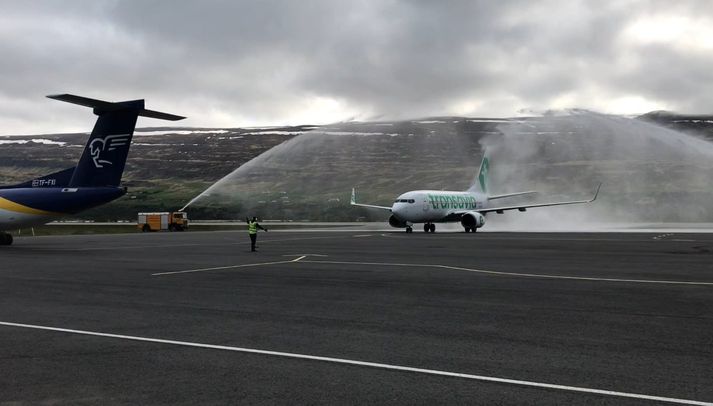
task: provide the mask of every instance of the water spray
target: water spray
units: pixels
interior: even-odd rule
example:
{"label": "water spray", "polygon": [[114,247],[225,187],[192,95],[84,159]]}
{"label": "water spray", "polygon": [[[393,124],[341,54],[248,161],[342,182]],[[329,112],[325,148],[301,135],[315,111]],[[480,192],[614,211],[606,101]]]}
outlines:
{"label": "water spray", "polygon": [[503,120],[453,117],[385,123],[346,123],[325,127],[296,136],[244,164],[189,201],[182,209],[204,205],[240,216],[249,213],[268,213],[277,218],[345,221],[368,220],[381,221],[377,214],[356,211],[348,205],[350,190],[356,185],[368,201],[387,203],[402,191],[421,189],[467,190],[486,146],[491,154],[491,184],[493,195],[522,190],[538,190],[543,198],[567,199],[590,194],[592,185],[601,180],[608,186],[596,203],[582,207],[558,208],[492,216],[489,226],[500,224],[530,231],[563,229],[587,231],[611,224],[646,222],[713,222],[713,192],[709,186],[713,174],[713,143],[640,120],[575,110],[566,114]]}

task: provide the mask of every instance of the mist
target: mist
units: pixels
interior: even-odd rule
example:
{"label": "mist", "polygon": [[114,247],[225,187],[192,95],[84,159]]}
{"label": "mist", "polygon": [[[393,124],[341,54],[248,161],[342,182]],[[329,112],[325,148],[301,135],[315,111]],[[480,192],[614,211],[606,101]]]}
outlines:
{"label": "mist", "polygon": [[498,126],[498,134],[481,140],[481,144],[493,158],[491,182],[495,185],[517,185],[518,190],[532,188],[541,192],[537,200],[563,200],[572,196],[591,197],[599,181],[603,184],[598,200],[591,204],[563,207],[532,209],[525,213],[508,213],[488,220],[499,229],[562,230],[591,230],[641,226],[645,224],[709,222],[713,220],[713,192],[710,186],[710,180],[713,173],[713,144],[699,138],[639,120],[582,110],[571,110],[531,120],[515,121]]}

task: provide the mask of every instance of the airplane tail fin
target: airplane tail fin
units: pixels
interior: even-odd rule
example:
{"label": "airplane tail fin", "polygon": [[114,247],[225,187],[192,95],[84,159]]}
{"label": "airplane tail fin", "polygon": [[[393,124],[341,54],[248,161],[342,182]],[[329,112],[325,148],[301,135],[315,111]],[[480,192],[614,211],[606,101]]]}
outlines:
{"label": "airplane tail fin", "polygon": [[118,186],[121,180],[138,116],[142,116],[173,121],[180,120],[185,117],[144,109],[144,99],[120,102],[110,102],[82,97],[68,94],[46,96],[49,98],[93,108],[93,112],[98,118],[77,166],[73,173],[68,186],[73,187],[106,186]]}
{"label": "airplane tail fin", "polygon": [[493,200],[519,196],[537,194],[537,191],[527,191],[496,195],[489,195],[489,157],[486,152],[483,157],[477,177],[474,180],[472,185],[468,191],[471,192],[479,192],[487,196],[488,200]]}
{"label": "airplane tail fin", "polygon": [[472,185],[468,191],[474,192],[480,192],[484,194],[488,194],[488,188],[489,184],[488,180],[489,168],[489,158],[487,154],[484,154],[477,177],[474,180]]}

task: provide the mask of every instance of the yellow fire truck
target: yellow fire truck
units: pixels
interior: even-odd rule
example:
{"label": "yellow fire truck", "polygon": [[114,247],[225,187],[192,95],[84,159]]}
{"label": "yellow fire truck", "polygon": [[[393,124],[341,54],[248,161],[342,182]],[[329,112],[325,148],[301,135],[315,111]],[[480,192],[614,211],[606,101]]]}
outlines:
{"label": "yellow fire truck", "polygon": [[186,212],[145,212],[141,213],[138,213],[137,228],[143,232],[156,231],[183,231],[187,229],[189,224],[188,217]]}

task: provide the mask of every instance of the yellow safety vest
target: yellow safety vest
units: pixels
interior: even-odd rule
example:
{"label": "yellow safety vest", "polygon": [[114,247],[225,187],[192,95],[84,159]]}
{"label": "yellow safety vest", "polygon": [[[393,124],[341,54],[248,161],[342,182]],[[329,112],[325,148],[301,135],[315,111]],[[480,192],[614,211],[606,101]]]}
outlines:
{"label": "yellow safety vest", "polygon": [[257,232],[257,222],[250,221],[248,224],[248,230],[249,234],[256,234]]}

